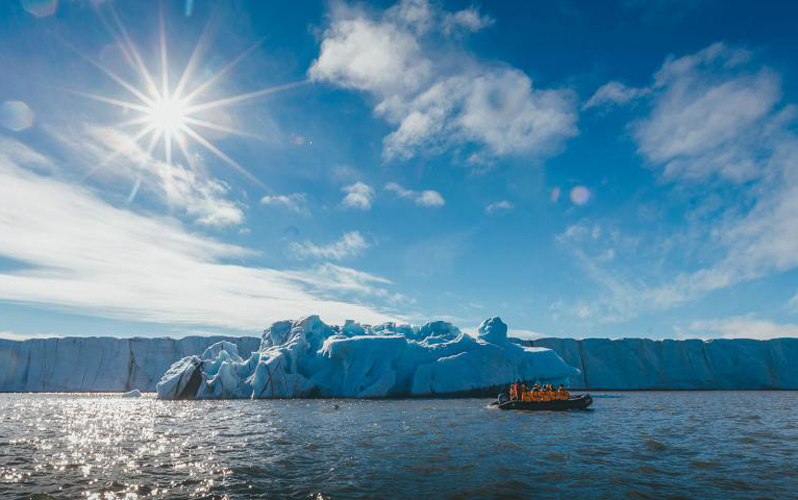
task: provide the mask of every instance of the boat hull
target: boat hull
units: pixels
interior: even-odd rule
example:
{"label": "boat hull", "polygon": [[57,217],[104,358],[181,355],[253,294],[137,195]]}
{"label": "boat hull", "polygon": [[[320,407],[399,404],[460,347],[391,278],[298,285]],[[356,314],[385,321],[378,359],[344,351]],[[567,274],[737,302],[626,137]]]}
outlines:
{"label": "boat hull", "polygon": [[588,394],[573,396],[566,400],[542,401],[523,401],[511,400],[497,405],[500,409],[505,410],[559,411],[570,410],[582,410],[588,408],[593,402],[592,397]]}

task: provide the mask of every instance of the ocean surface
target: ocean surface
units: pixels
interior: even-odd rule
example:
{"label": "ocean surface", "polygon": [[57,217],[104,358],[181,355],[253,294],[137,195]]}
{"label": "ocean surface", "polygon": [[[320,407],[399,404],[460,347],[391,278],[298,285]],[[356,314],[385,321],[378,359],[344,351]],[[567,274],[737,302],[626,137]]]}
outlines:
{"label": "ocean surface", "polygon": [[0,394],[0,498],[316,498],[483,498],[488,497],[623,498],[798,498],[798,392],[640,392],[595,394],[593,410],[580,412],[529,412],[492,410],[485,399],[355,401],[351,400],[228,401],[160,402],[151,395],[132,400],[109,395],[63,394]]}

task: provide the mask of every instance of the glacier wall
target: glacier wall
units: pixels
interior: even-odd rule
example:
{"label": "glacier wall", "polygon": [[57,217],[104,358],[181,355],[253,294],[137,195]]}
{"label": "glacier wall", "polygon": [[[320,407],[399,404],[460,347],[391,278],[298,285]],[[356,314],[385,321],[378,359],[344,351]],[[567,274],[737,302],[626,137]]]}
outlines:
{"label": "glacier wall", "polygon": [[[790,338],[763,341],[738,339],[705,341],[697,340],[671,340],[625,339],[621,340],[545,338],[533,341],[518,341],[530,346],[545,347],[555,350],[567,364],[580,369],[581,374],[570,379],[572,388],[597,390],[690,389],[798,389],[798,339]],[[201,354],[212,344],[225,340],[236,344],[239,355],[245,358],[258,349],[261,339],[256,337],[193,336],[180,339],[164,338],[139,338],[71,337],[16,341],[0,339],[0,392],[66,392],[97,391],[122,392],[137,388],[143,391],[154,391],[157,382],[173,363],[187,356]]]}
{"label": "glacier wall", "polygon": [[630,338],[616,340],[604,339],[583,339],[542,338],[534,341],[517,341],[523,345],[549,348],[554,350],[569,364],[580,369],[581,373],[571,379],[571,388],[598,390],[710,390],[733,389],[798,389],[798,338],[783,338],[764,341],[744,339],[688,340],[657,340]]}
{"label": "glacier wall", "polygon": [[201,353],[210,345],[225,340],[234,343],[240,352],[248,354],[258,349],[261,340],[254,337],[191,336],[179,339],[162,337],[152,338],[73,337],[36,339],[17,341],[0,339],[0,392],[121,392],[136,389],[154,392],[156,384],[166,370],[176,361],[186,356]]}

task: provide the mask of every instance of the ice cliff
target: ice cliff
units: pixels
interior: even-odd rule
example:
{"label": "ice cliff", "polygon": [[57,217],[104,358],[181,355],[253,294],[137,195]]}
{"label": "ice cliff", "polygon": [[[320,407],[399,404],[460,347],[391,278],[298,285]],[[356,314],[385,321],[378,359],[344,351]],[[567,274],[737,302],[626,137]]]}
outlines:
{"label": "ice cliff", "polygon": [[[529,347],[552,348],[569,365],[580,369],[581,373],[571,378],[571,387],[583,389],[798,389],[798,339],[790,338],[767,340],[670,340],[658,341],[630,338],[620,340],[594,339],[582,340],[546,338],[525,343]],[[154,391],[156,384],[173,363],[188,356],[201,355],[211,345],[224,340],[234,344],[241,359],[250,359],[250,353],[260,349],[261,339],[254,337],[195,337],[179,339],[163,338],[138,338],[72,337],[14,341],[0,339],[0,392],[93,391],[122,392],[137,388],[143,391]],[[351,331],[354,325],[343,325]],[[277,343],[282,341],[278,330]],[[290,327],[281,334],[289,334]],[[434,335],[427,344],[436,340]]]}
{"label": "ice cliff", "polygon": [[554,338],[545,338],[533,341],[517,341],[523,345],[554,349],[567,363],[580,369],[580,374],[571,378],[571,386],[575,388],[617,390],[672,389],[698,390],[708,389],[798,389],[798,338],[781,338],[764,341],[744,339],[686,340],[657,340],[630,338],[616,340],[604,339],[589,339],[581,340]]}
{"label": "ice cliff", "polygon": [[156,383],[167,369],[177,360],[189,355],[203,352],[209,345],[224,340],[232,342],[244,356],[259,348],[259,340],[254,337],[235,338],[218,336],[212,337],[191,336],[179,339],[161,337],[156,338],[66,337],[16,341],[0,339],[0,392],[76,392],[93,391],[121,392],[137,389],[154,392]]}
{"label": "ice cliff", "polygon": [[481,324],[477,338],[465,334],[450,323],[438,321],[420,327],[388,323],[375,326],[363,325],[350,321],[342,326],[328,326],[315,315],[300,320],[276,322],[264,331],[259,350],[248,357],[241,356],[235,344],[223,342],[212,345],[200,356],[188,356],[175,363],[155,387],[160,399],[273,398],[310,397],[385,397],[469,394],[499,387],[518,379],[557,383],[579,374],[578,370],[566,364],[553,350],[537,347],[525,347],[507,340],[507,326],[498,318],[490,318]]}

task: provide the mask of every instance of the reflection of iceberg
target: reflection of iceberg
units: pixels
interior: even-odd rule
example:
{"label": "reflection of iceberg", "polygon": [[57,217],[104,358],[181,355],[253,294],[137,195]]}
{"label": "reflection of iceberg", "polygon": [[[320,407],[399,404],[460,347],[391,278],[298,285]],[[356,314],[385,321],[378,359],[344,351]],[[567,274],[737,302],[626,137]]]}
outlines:
{"label": "reflection of iceberg", "polygon": [[419,327],[389,323],[371,327],[349,321],[343,326],[328,326],[315,315],[298,321],[283,321],[275,323],[264,331],[259,350],[246,359],[240,357],[235,344],[223,341],[212,345],[200,356],[188,356],[173,364],[157,385],[158,397],[162,399],[333,397],[387,397],[474,393],[494,388],[518,379],[557,383],[579,374],[579,370],[568,365],[552,350],[519,346],[507,340],[507,326],[497,317],[482,322],[477,339],[464,334],[450,323],[439,321]]}

